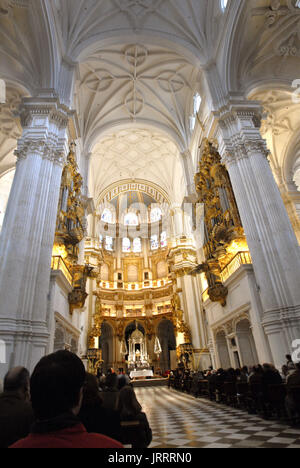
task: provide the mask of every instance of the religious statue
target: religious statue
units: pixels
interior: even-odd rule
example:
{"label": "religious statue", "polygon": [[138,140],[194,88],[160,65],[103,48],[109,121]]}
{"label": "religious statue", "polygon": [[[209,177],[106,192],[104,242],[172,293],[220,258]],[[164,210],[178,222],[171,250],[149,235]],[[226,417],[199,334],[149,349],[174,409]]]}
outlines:
{"label": "religious statue", "polygon": [[147,352],[147,347],[146,338],[142,332],[137,328],[137,322],[136,324],[136,329],[132,333],[129,339],[129,352],[128,361],[130,370],[137,370],[150,369],[149,356]]}

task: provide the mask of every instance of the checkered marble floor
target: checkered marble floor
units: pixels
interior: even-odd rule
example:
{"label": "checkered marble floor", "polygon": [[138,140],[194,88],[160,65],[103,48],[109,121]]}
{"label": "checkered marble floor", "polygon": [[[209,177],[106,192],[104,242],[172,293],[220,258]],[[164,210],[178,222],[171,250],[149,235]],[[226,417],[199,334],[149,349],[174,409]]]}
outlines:
{"label": "checkered marble floor", "polygon": [[166,387],[152,387],[148,388],[136,388],[136,395],[146,414],[153,432],[153,441],[149,448],[277,448],[300,448],[300,429],[295,429],[274,420],[267,421],[243,411],[211,402],[204,399],[197,399],[190,395],[180,393]]}

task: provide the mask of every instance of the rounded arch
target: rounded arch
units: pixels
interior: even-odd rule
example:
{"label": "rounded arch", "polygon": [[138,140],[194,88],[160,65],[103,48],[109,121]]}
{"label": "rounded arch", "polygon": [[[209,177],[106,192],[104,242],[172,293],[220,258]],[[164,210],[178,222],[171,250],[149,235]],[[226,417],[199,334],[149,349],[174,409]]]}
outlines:
{"label": "rounded arch", "polygon": [[104,373],[105,372],[113,366],[113,360],[114,362],[113,353],[113,337],[114,335],[113,328],[110,323],[106,321],[102,323],[101,330],[101,335],[99,341],[99,347],[102,351],[103,369]]}
{"label": "rounded arch", "polygon": [[65,349],[65,342],[66,340],[65,331],[60,325],[56,325],[55,333],[54,338],[54,352]]}
{"label": "rounded arch", "polygon": [[217,351],[217,356],[219,361],[219,365],[224,369],[227,369],[231,367],[231,362],[228,347],[226,335],[226,333],[224,329],[220,329],[220,330],[216,332],[215,338]]}
{"label": "rounded arch", "polygon": [[258,364],[258,357],[253,336],[252,331],[251,323],[248,317],[243,316],[238,320],[237,319],[235,327],[239,348],[242,365],[247,366],[252,366]]}
{"label": "rounded arch", "polygon": [[104,204],[108,206],[114,206],[109,204],[112,199],[119,195],[119,193],[124,193],[129,192],[134,190],[142,192],[146,194],[146,195],[150,193],[153,198],[160,206],[166,204],[170,205],[170,201],[168,195],[161,187],[154,183],[143,179],[138,179],[132,180],[128,179],[124,179],[111,184],[102,191],[97,198],[98,203],[104,200]]}
{"label": "rounded arch", "polygon": [[159,365],[161,370],[163,373],[168,370],[170,370],[171,365],[171,361],[170,352],[176,349],[176,339],[175,335],[174,324],[170,320],[166,319],[162,319],[157,326],[157,335],[159,339],[162,351],[160,357]]}

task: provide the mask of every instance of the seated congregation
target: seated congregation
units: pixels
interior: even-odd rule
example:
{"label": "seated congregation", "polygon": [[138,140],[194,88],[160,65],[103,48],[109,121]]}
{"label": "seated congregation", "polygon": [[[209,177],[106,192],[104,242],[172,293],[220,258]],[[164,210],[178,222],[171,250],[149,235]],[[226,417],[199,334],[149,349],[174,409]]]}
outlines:
{"label": "seated congregation", "polygon": [[111,448],[116,449],[128,446],[135,448],[147,448],[152,441],[152,432],[145,414],[137,399],[133,388],[124,376],[119,377],[111,371],[100,383],[94,375],[86,373],[83,363],[76,355],[68,351],[59,351],[41,359],[37,365],[31,377],[26,369],[21,367],[10,370],[5,377],[3,392],[0,396],[0,448]]}
{"label": "seated congregation", "polygon": [[204,372],[194,372],[180,368],[170,373],[169,386],[179,391],[190,393],[196,397],[204,397],[221,404],[229,405],[246,411],[250,414],[257,414],[266,419],[279,419],[294,425],[300,424],[300,363],[294,364],[290,355],[286,355],[287,364],[283,366],[281,374],[272,364],[257,365],[251,368],[246,366],[241,369],[215,370],[211,368]]}

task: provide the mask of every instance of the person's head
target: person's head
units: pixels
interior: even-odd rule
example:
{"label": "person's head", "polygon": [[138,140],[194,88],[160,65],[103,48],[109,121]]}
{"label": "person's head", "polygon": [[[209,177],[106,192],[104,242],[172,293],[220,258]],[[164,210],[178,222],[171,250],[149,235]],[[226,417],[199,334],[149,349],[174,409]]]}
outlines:
{"label": "person's head", "polygon": [[288,361],[292,361],[292,356],[289,354],[286,355],[286,360]]}
{"label": "person's head", "polygon": [[118,410],[120,414],[123,419],[135,417],[143,410],[137,399],[134,390],[131,386],[125,386],[120,390],[119,395]]}
{"label": "person's head", "polygon": [[54,418],[65,413],[72,412],[77,415],[79,413],[82,401],[82,394],[86,376],[85,368],[81,360],[74,354],[68,351],[59,351],[41,359],[35,368],[30,381],[32,407],[37,418],[41,420]]}
{"label": "person's head", "polygon": [[242,369],[242,373],[247,374],[248,374],[249,370],[247,366],[243,366]]}
{"label": "person's head", "polygon": [[282,368],[282,373],[284,376],[288,376],[287,375],[289,371],[289,369],[287,365],[283,365]]}
{"label": "person's head", "polygon": [[264,363],[262,367],[263,367],[263,371],[266,372],[270,372],[272,369],[271,365],[268,363]]}
{"label": "person's head", "polygon": [[111,373],[107,375],[106,380],[106,386],[110,389],[117,389],[118,385],[118,378],[116,374],[115,373]]}
{"label": "person's head", "polygon": [[10,370],[6,375],[4,379],[4,384],[3,389],[5,393],[10,392],[18,393],[21,398],[25,400],[29,400],[30,375],[27,369],[23,367],[17,367]]}
{"label": "person's head", "polygon": [[120,390],[127,385],[127,381],[125,376],[123,375],[121,375],[118,380],[118,389]]}
{"label": "person's head", "polygon": [[99,388],[98,380],[96,376],[92,374],[86,372],[86,376],[84,385],[83,390],[83,394],[82,407],[84,407],[96,404],[102,404],[102,399],[100,395]]}

